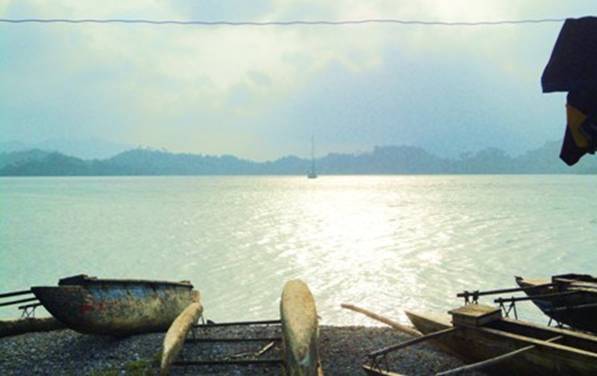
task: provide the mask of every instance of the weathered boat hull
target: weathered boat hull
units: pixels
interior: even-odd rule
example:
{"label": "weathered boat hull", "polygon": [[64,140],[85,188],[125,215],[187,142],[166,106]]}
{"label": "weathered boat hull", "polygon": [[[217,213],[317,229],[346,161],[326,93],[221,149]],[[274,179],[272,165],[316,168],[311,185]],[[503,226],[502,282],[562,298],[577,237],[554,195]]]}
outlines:
{"label": "weathered boat hull", "polygon": [[[592,291],[585,289],[575,294],[549,298],[542,298],[532,299],[533,303],[545,314],[555,320],[576,329],[594,332],[597,333],[597,291]],[[558,284],[550,286],[540,286],[549,282],[544,280],[532,280],[516,277],[516,283],[523,288],[533,288],[525,291],[526,295],[532,298],[535,296],[570,291],[571,285],[565,284]],[[580,308],[571,308],[573,307],[582,307]]]}
{"label": "weathered boat hull", "polygon": [[287,373],[291,376],[310,376],[323,375],[319,360],[318,345],[319,329],[315,301],[307,285],[299,280],[293,280],[286,283],[283,290],[280,306],[280,312],[283,336],[284,352]]}
{"label": "weathered boat hull", "polygon": [[61,285],[54,287],[31,287],[32,291],[46,309],[57,319],[70,328],[82,333],[121,336],[139,333],[166,331],[170,325],[176,318],[192,301],[192,290],[193,286],[189,283],[181,283],[134,280],[103,280],[99,279],[80,281],[81,284],[69,284],[78,282],[67,279],[62,281]]}
{"label": "weathered boat hull", "polygon": [[162,350],[162,354],[160,366],[160,375],[164,376],[169,374],[169,371],[172,363],[175,359],[182,348],[185,340],[188,334],[201,315],[203,308],[197,296],[196,302],[190,304],[174,321],[168,330],[164,338]]}
{"label": "weathered boat hull", "polygon": [[[466,362],[478,362],[515,351],[526,346],[535,345],[535,347],[503,362],[494,365],[484,370],[492,374],[501,375],[507,374],[526,375],[597,375],[597,338],[560,329],[541,327],[526,323],[503,319],[481,327],[460,327],[446,335],[432,340],[444,350],[460,358]],[[433,317],[407,312],[407,315],[415,327],[423,333],[427,334],[452,327],[448,316],[440,319]],[[559,336],[563,339],[553,340]],[[554,341],[546,344],[546,340]]]}

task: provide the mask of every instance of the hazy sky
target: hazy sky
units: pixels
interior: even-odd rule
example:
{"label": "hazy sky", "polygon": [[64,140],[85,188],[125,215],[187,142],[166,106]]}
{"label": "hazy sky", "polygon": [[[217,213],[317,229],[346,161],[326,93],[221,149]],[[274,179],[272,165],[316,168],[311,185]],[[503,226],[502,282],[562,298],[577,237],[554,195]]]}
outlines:
{"label": "hazy sky", "polygon": [[[387,25],[280,27],[224,27],[128,25],[0,24],[0,141],[38,142],[50,138],[74,139],[95,137],[117,142],[163,147],[171,150],[215,154],[228,153],[256,159],[272,158],[288,154],[307,155],[310,136],[315,135],[319,153],[368,150],[375,145],[404,144],[423,146],[439,154],[453,154],[492,145],[516,153],[562,137],[564,126],[564,95],[541,95],[540,76],[562,24],[549,24],[467,28]],[[0,17],[127,18],[224,20],[257,20],[390,18],[461,21],[581,16],[597,13],[597,1],[547,0],[325,1],[254,0],[250,1],[51,0],[0,0]]]}

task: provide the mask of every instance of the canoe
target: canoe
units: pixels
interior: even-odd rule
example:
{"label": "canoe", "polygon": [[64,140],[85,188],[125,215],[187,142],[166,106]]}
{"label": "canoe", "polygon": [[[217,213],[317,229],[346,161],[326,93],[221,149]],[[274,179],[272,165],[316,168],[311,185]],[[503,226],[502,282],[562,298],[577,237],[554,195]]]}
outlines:
{"label": "canoe", "polygon": [[323,375],[319,360],[318,343],[319,329],[315,301],[307,285],[302,280],[291,280],[286,283],[283,289],[280,306],[281,321],[283,338],[284,358],[288,375],[293,376],[310,376]]}
{"label": "canoe", "polygon": [[24,318],[13,320],[4,320],[0,321],[0,337],[12,336],[32,332],[38,332],[58,330],[66,328],[63,324],[52,317],[46,317],[44,318]]}
{"label": "canoe", "polygon": [[[597,337],[586,334],[498,317],[487,322],[480,322],[475,325],[462,323],[462,320],[455,315],[457,310],[452,312],[453,326],[448,315],[437,316],[407,312],[407,316],[416,328],[424,334],[428,334],[451,328],[456,328],[447,334],[430,339],[444,350],[458,357],[467,363],[486,362],[497,357],[505,360],[493,363],[483,371],[498,375],[597,375]],[[460,309],[477,309],[485,306],[473,304]],[[512,354],[506,359],[507,354]]]}
{"label": "canoe", "polygon": [[552,277],[551,283],[547,280],[541,280],[527,279],[520,277],[515,278],[517,284],[523,288],[533,288],[524,292],[531,298],[538,297],[531,300],[541,311],[551,318],[562,324],[565,324],[575,329],[589,331],[597,333],[597,280],[589,275],[567,274]]}
{"label": "canoe", "polygon": [[166,333],[163,343],[162,353],[160,367],[160,376],[168,375],[172,363],[176,358],[181,349],[188,334],[201,315],[203,308],[199,301],[198,293],[196,300],[187,307],[174,321]]}
{"label": "canoe", "polygon": [[58,320],[68,327],[81,333],[122,336],[140,333],[166,331],[179,314],[193,301],[193,286],[189,281],[176,282],[122,279],[101,279],[84,275],[79,275],[59,280],[58,286],[31,287],[32,291],[46,309]]}

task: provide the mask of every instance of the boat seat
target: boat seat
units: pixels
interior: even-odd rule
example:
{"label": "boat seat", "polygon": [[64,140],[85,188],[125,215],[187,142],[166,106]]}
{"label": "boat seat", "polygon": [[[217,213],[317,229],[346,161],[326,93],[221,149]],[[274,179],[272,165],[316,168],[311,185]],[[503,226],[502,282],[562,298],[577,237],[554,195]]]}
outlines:
{"label": "boat seat", "polygon": [[480,304],[468,304],[459,308],[449,311],[452,316],[452,321],[454,326],[480,327],[486,324],[502,318],[502,314],[501,310],[502,309]]}

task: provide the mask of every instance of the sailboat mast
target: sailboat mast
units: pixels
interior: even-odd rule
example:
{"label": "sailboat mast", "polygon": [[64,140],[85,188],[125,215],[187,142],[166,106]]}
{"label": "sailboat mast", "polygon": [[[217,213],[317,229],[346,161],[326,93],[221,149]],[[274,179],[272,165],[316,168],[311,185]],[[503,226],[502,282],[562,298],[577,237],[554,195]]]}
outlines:
{"label": "sailboat mast", "polygon": [[314,136],[312,136],[311,143],[311,173],[314,174],[315,172],[315,166],[314,149]]}
{"label": "sailboat mast", "polygon": [[311,168],[307,176],[309,179],[313,179],[317,178],[317,175],[315,169],[315,161],[314,142],[314,136],[312,136],[311,139]]}

